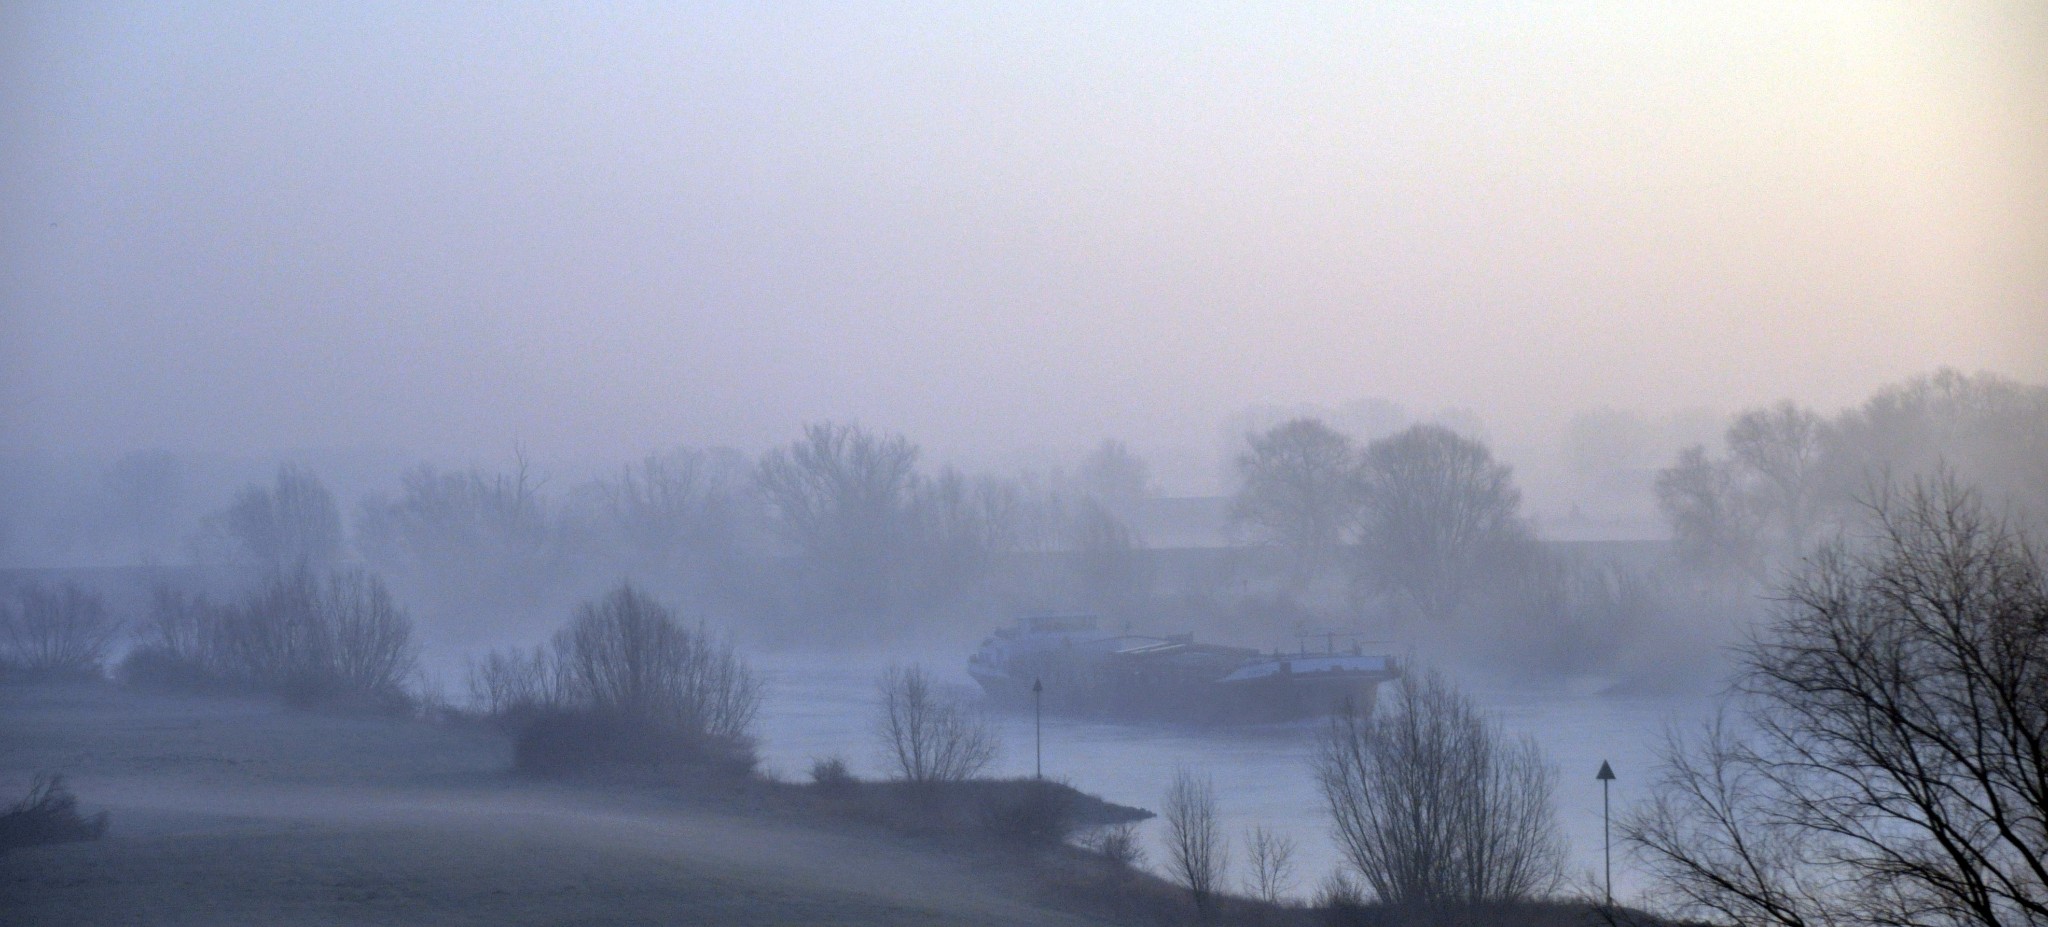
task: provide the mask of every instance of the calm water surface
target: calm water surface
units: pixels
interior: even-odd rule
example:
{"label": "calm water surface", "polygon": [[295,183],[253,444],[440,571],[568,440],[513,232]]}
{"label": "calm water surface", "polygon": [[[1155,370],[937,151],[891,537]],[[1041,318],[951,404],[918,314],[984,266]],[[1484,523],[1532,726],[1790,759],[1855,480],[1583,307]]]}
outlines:
{"label": "calm water surface", "polygon": [[[1291,836],[1296,840],[1297,895],[1306,896],[1340,864],[1310,766],[1318,723],[1215,730],[1152,724],[1121,724],[1048,717],[1044,720],[1043,757],[1045,773],[1110,801],[1157,810],[1178,765],[1212,776],[1234,853],[1241,853],[1243,830],[1258,823]],[[1512,732],[1532,734],[1559,772],[1557,799],[1560,822],[1570,843],[1568,875],[1580,884],[1595,885],[1601,864],[1601,790],[1594,776],[1602,759],[1611,762],[1618,775],[1612,794],[1616,814],[1634,800],[1652,768],[1667,722],[1688,726],[1711,713],[1706,697],[1603,696],[1562,692],[1492,691],[1471,686],[1466,685]],[[812,760],[838,754],[864,778],[886,773],[874,731],[877,679],[889,663],[884,657],[778,654],[753,660],[771,679],[759,726],[764,767],[788,779],[805,781]],[[1030,713],[996,714],[1003,749],[993,771],[1000,775],[1030,775],[1033,768],[1033,727]],[[927,668],[944,679],[970,687],[962,661],[927,661]],[[1617,897],[1632,897],[1640,883],[1617,854],[1615,876]],[[1161,827],[1156,819],[1145,824],[1149,863],[1158,864]],[[1232,882],[1244,874],[1241,861],[1233,860]]]}

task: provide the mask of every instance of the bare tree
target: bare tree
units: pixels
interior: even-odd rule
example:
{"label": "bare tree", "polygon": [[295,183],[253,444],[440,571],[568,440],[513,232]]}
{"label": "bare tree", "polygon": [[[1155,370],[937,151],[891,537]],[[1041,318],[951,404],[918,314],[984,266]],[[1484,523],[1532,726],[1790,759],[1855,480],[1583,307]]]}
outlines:
{"label": "bare tree", "polygon": [[559,664],[546,647],[535,647],[528,651],[512,648],[492,652],[469,664],[467,678],[472,708],[489,718],[512,719],[537,711],[564,707],[566,686],[561,676]]}
{"label": "bare tree", "polygon": [[1438,425],[1418,425],[1368,445],[1363,455],[1363,487],[1359,541],[1365,582],[1393,595],[1431,621],[1442,621],[1455,616],[1468,593],[1485,576],[1512,564],[1528,545],[1527,530],[1519,515],[1520,493],[1513,484],[1511,468],[1494,461],[1485,445]]}
{"label": "bare tree", "polygon": [[333,495],[314,474],[291,464],[281,465],[271,485],[250,485],[241,491],[230,506],[211,520],[214,530],[226,537],[232,545],[233,555],[244,562],[275,571],[302,564],[317,568],[335,561],[340,556],[343,538],[340,516]]}
{"label": "bare tree", "polygon": [[902,780],[919,785],[957,782],[971,778],[993,762],[999,746],[992,726],[969,705],[961,693],[940,688],[919,665],[889,668],[879,682],[880,708],[877,731],[885,753]]}
{"label": "bare tree", "polygon": [[1819,477],[1828,437],[1828,427],[1818,414],[1787,401],[1767,409],[1755,409],[1741,414],[1728,428],[1726,439],[1731,459],[1753,476],[1750,492],[1757,498],[1757,510],[1767,513],[1773,524],[1780,556],[1788,559],[1805,550],[1817,526]]}
{"label": "bare tree", "polygon": [[603,519],[632,561],[650,569],[671,570],[681,567],[697,579],[712,579],[738,557],[741,522],[738,498],[745,485],[747,462],[735,451],[682,448],[662,454],[650,454],[637,465],[624,468],[617,478],[598,483]]}
{"label": "bare tree", "polygon": [[771,509],[777,526],[796,552],[810,609],[872,620],[885,616],[914,535],[910,506],[918,480],[916,469],[918,449],[903,436],[875,434],[856,425],[808,424],[801,440],[766,453],[756,468],[756,484]]}
{"label": "bare tree", "polygon": [[2004,925],[2048,923],[2048,582],[2039,553],[2024,534],[1985,514],[1975,495],[1945,474],[1900,494],[1885,493],[1871,508],[1873,531],[1865,541],[1827,544],[1786,588],[1771,620],[1744,649],[1745,666],[1736,688],[1742,725],[1717,725],[1695,744],[1673,743],[1656,800],[1623,821],[1622,833],[1679,907],[1746,925]]}
{"label": "bare tree", "polygon": [[1313,418],[1296,418],[1262,433],[1246,435],[1249,448],[1235,460],[1239,488],[1230,505],[1231,524],[1260,542],[1275,544],[1288,552],[1292,577],[1297,582],[1311,581],[1332,565],[1358,518],[1360,483],[1358,452],[1351,439]]}
{"label": "bare tree", "polygon": [[1719,570],[1735,565],[1757,581],[1793,564],[1823,536],[1861,518],[1861,499],[1873,481],[1891,473],[1926,473],[1950,467],[1996,503],[2013,505],[2037,518],[2048,514],[2048,388],[2020,384],[1989,374],[1968,376],[1946,369],[1881,389],[1862,405],[1826,418],[1789,402],[1742,412],[1724,432],[1725,455],[1714,457],[1703,447],[1690,447],[1658,477],[1659,503],[1687,560]]}
{"label": "bare tree", "polygon": [[1294,856],[1296,845],[1293,838],[1273,831],[1263,826],[1255,826],[1247,830],[1245,838],[1251,870],[1244,887],[1256,897],[1270,904],[1279,904],[1284,896],[1294,885]]}
{"label": "bare tree", "polygon": [[99,596],[78,585],[69,583],[54,589],[37,584],[22,588],[13,607],[0,603],[0,668],[30,673],[99,674],[111,644],[121,630],[121,622],[112,616]]}
{"label": "bare tree", "polygon": [[401,690],[417,665],[418,650],[412,639],[413,622],[377,576],[359,568],[333,572],[327,579],[321,604],[329,642],[327,646],[332,673],[343,688],[363,692],[389,692]]}
{"label": "bare tree", "polygon": [[911,568],[921,602],[931,605],[955,603],[985,589],[1000,557],[1019,547],[1019,500],[1015,487],[993,478],[971,478],[949,467],[932,479],[921,483],[912,494],[911,511],[916,537]]}
{"label": "bare tree", "polygon": [[1530,738],[1509,738],[1462,693],[1435,671],[1409,673],[1398,682],[1398,698],[1388,709],[1370,718],[1350,711],[1334,716],[1319,745],[1315,770],[1346,860],[1379,900],[1393,904],[1485,903],[1526,899],[1553,890],[1562,877],[1563,846],[1551,801],[1555,776]]}
{"label": "bare tree", "polygon": [[1828,424],[1828,447],[1823,466],[1824,505],[1856,516],[1855,498],[1865,493],[1873,477],[1885,473],[1928,473],[1947,466],[1994,505],[2013,505],[2037,519],[2048,519],[2048,386],[2018,383],[1989,373],[1967,375],[1947,369],[1883,388],[1859,407],[1835,417]]}
{"label": "bare tree", "polygon": [[1762,520],[1750,495],[1742,492],[1732,464],[1710,458],[1703,446],[1695,445],[1683,449],[1673,466],[1659,471],[1655,486],[1659,509],[1672,529],[1676,548],[1683,562],[1713,572],[1731,572],[1755,575],[1761,566],[1760,532]]}
{"label": "bare tree", "polygon": [[603,597],[581,605],[570,625],[559,632],[552,643],[565,702],[633,719],[726,738],[744,738],[757,712],[761,696],[759,679],[737,656],[730,643],[714,638],[703,625],[693,629],[679,622],[669,608],[624,582]]}
{"label": "bare tree", "polygon": [[376,494],[361,501],[355,526],[355,545],[365,560],[392,576],[402,587],[431,595],[456,607],[501,609],[521,606],[543,597],[559,574],[558,547],[547,498],[524,450],[516,450],[510,471],[443,471],[425,463],[402,473],[400,493],[394,498]]}
{"label": "bare tree", "polygon": [[1189,892],[1199,913],[1207,913],[1214,896],[1226,873],[1228,860],[1227,840],[1219,823],[1213,782],[1208,776],[1196,774],[1185,768],[1178,768],[1164,801],[1161,815],[1166,825],[1167,863],[1170,872]]}

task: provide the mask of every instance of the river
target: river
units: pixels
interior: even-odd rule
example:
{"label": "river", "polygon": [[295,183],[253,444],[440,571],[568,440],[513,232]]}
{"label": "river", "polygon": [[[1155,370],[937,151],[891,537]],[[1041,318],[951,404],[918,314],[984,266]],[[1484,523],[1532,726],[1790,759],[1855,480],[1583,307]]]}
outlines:
{"label": "river", "polygon": [[[1156,810],[1178,766],[1211,776],[1233,852],[1232,884],[1243,875],[1243,830],[1258,824],[1290,836],[1297,843],[1295,896],[1307,898],[1341,863],[1310,765],[1319,723],[1223,729],[1085,721],[1048,716],[1043,725],[1044,773],[1111,801]],[[1611,795],[1616,816],[1643,793],[1669,724],[1691,726],[1712,712],[1711,699],[1699,696],[1617,696],[1575,692],[1486,689],[1465,681],[1466,688],[1513,733],[1531,734],[1559,772],[1555,795],[1560,825],[1569,843],[1567,875],[1573,887],[1592,889],[1599,884],[1602,850],[1601,785],[1594,777],[1603,759],[1617,772]],[[803,782],[814,759],[838,755],[864,778],[886,774],[875,729],[876,681],[888,664],[887,657],[852,654],[767,654],[753,661],[770,679],[758,726],[764,770]],[[1034,769],[1033,724],[1029,712],[994,715],[1003,748],[991,773],[1006,776],[1030,775]],[[1617,846],[1614,875],[1617,899],[1637,896],[1642,885]],[[936,677],[969,686],[962,660],[925,662]],[[1149,863],[1155,868],[1162,859],[1157,819],[1143,825]]]}

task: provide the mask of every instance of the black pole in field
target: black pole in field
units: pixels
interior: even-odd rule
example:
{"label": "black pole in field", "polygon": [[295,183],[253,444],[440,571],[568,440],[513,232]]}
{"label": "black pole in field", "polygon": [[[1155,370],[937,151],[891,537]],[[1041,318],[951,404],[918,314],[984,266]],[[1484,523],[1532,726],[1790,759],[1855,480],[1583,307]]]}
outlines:
{"label": "black pole in field", "polygon": [[1043,687],[1040,679],[1034,678],[1033,690],[1034,700],[1034,747],[1035,779],[1042,779],[1042,695]]}
{"label": "black pole in field", "polygon": [[1602,783],[1603,797],[1603,860],[1605,868],[1606,896],[1606,906],[1612,907],[1611,833],[1609,822],[1609,785],[1616,777],[1607,761],[1603,760],[1596,777]]}

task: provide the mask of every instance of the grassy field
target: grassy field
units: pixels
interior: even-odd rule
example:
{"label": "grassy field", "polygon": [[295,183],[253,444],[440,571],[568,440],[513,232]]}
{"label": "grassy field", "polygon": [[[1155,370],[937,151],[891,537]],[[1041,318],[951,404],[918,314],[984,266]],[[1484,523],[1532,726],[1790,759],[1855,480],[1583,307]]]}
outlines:
{"label": "grassy field", "polygon": [[256,700],[145,695],[107,685],[0,685],[0,784],[10,802],[39,770],[63,773],[87,812],[109,810],[112,828],[100,841],[21,849],[0,857],[0,924],[977,924],[1095,924],[990,855],[958,852],[876,828],[805,821],[765,808],[751,811],[747,794],[693,795],[658,786],[556,786],[511,777],[506,738],[485,729],[299,711]]}

